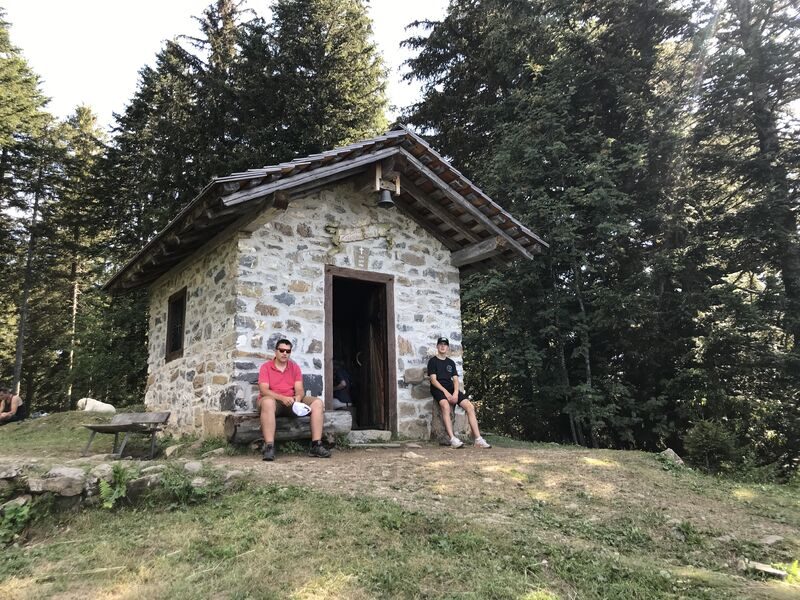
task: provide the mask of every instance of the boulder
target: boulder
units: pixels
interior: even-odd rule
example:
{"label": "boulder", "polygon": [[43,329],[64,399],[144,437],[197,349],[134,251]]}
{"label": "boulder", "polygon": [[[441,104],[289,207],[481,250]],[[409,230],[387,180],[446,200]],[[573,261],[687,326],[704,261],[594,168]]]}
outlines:
{"label": "boulder", "polygon": [[160,464],[144,467],[140,472],[142,476],[148,474],[158,473],[162,472],[166,467],[166,465]]}
{"label": "boulder", "polygon": [[111,464],[107,463],[101,463],[92,468],[90,472],[90,476],[98,479],[99,480],[104,480],[108,482],[111,482],[113,478],[113,468]]}
{"label": "boulder", "polygon": [[4,514],[7,508],[18,507],[28,504],[32,501],[32,497],[29,495],[22,495],[6,502],[0,506],[0,515]]}
{"label": "boulder", "polygon": [[199,461],[188,461],[184,466],[184,470],[188,472],[193,474],[198,473],[203,469],[203,463]]}
{"label": "boulder", "polygon": [[152,489],[158,485],[161,480],[161,473],[155,473],[140,477],[131,481],[126,484],[126,496],[130,501],[135,499],[147,491]]}
{"label": "boulder", "polygon": [[86,474],[82,469],[71,467],[65,467],[61,466],[52,468],[43,478],[28,478],[28,487],[30,491],[36,493],[51,492],[61,496],[67,497],[78,496],[82,494],[86,480]]}
{"label": "boulder", "polygon": [[3,465],[0,465],[0,480],[5,480],[14,479],[18,477],[22,472],[22,468],[18,465],[12,465],[7,464]]}
{"label": "boulder", "polygon": [[166,458],[169,458],[180,451],[183,447],[183,444],[178,444],[167,447],[165,450],[164,454]]}
{"label": "boulder", "polygon": [[225,454],[227,448],[221,447],[204,453],[201,456],[203,459],[216,456],[221,456]]}
{"label": "boulder", "polygon": [[669,447],[658,455],[662,457],[666,460],[676,465],[681,467],[685,466],[685,464],[681,457],[670,448]]}

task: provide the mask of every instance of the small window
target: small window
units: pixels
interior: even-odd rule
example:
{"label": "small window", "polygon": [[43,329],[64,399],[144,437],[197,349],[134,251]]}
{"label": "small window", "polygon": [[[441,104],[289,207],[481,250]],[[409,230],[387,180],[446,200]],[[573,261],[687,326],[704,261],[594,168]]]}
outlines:
{"label": "small window", "polygon": [[171,296],[168,301],[167,337],[166,342],[166,351],[165,360],[168,362],[172,360],[183,356],[186,301],[186,287]]}

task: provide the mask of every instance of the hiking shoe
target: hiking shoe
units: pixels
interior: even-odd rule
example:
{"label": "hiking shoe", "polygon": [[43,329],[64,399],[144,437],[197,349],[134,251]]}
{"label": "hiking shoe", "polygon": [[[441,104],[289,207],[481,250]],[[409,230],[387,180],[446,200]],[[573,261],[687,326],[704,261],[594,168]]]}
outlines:
{"label": "hiking shoe", "polygon": [[480,437],[474,440],[474,447],[486,449],[492,448],[491,444],[490,444],[482,437]]}
{"label": "hiking shoe", "polygon": [[262,451],[262,461],[274,461],[275,457],[275,452],[273,444],[265,444]]}
{"label": "hiking shoe", "polygon": [[455,449],[463,447],[464,443],[455,436],[451,438],[450,443],[450,447]]}
{"label": "hiking shoe", "polygon": [[312,445],[309,451],[309,456],[313,457],[322,458],[331,458],[331,452],[321,444]]}

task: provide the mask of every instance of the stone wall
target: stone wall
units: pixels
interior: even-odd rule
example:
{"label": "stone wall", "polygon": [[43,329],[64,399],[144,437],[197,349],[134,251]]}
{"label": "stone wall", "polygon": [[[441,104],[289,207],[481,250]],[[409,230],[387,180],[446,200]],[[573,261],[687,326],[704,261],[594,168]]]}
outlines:
{"label": "stone wall", "polygon": [[236,287],[237,295],[233,378],[237,385],[235,405],[249,410],[258,395],[257,380],[258,369],[265,359],[272,358],[275,342],[282,337],[290,338],[295,348],[292,358],[302,367],[307,391],[315,395],[323,395],[324,303],[324,270],[326,264],[394,275],[398,387],[398,434],[423,439],[429,437],[432,404],[425,372],[426,361],[435,351],[435,341],[440,334],[450,338],[452,356],[461,372],[461,325],[458,269],[450,265],[450,253],[439,241],[397,209],[376,208],[374,194],[356,191],[349,182],[291,201],[287,209],[238,240],[239,255]]}
{"label": "stone wall", "polygon": [[[156,282],[150,289],[149,346],[148,375],[145,402],[150,410],[171,410],[170,424],[181,432],[201,432],[205,429],[203,419],[207,411],[233,410],[237,387],[230,382],[233,371],[233,350],[235,346],[234,320],[236,313],[236,274],[238,266],[238,243],[237,236],[200,253],[186,264],[179,265]],[[168,298],[185,286],[187,290],[183,356],[165,363]]]}

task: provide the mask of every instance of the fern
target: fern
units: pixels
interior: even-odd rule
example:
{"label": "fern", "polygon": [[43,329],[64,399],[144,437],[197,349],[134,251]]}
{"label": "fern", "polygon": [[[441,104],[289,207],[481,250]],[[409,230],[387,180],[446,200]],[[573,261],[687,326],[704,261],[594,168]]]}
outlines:
{"label": "fern", "polygon": [[111,509],[116,505],[117,501],[125,497],[127,493],[127,483],[130,479],[131,475],[127,469],[119,464],[114,464],[112,471],[112,478],[111,482],[104,480],[99,481],[100,496],[103,508]]}

